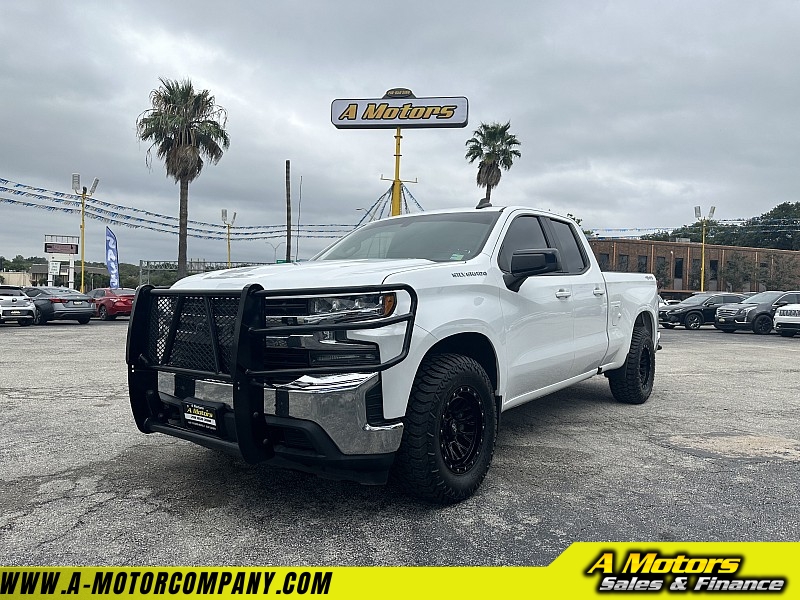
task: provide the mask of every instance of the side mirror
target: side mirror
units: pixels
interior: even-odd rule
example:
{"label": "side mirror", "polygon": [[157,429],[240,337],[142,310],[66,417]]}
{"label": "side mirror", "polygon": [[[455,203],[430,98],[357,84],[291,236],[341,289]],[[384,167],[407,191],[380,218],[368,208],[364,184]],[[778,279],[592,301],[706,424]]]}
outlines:
{"label": "side mirror", "polygon": [[511,259],[511,273],[503,276],[506,286],[512,291],[518,291],[522,284],[528,277],[561,270],[560,252],[556,249],[548,248],[544,249],[524,249],[513,252]]}

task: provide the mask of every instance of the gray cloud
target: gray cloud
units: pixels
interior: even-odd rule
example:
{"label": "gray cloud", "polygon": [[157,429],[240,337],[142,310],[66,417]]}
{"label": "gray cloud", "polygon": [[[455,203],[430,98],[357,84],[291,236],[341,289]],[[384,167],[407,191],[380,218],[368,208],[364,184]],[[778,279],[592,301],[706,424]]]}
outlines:
{"label": "gray cloud", "polygon": [[[1,178],[66,193],[71,172],[101,179],[97,199],[171,215],[177,214],[178,189],[157,161],[149,171],[145,164],[146,146],[135,139],[134,125],[159,77],[191,78],[197,87],[209,89],[228,111],[231,147],[218,165],[209,165],[190,188],[190,219],[218,223],[220,208],[237,211],[237,226],[284,223],[284,161],[292,160],[294,200],[298,200],[302,175],[302,223],[353,223],[388,188],[394,162],[393,131],[340,131],[329,124],[332,99],[378,97],[388,88],[407,85],[419,96],[462,95],[470,99],[470,125],[464,130],[404,130],[401,175],[425,209],[474,205],[482,193],[475,185],[475,166],[464,161],[464,142],[482,121],[511,121],[523,154],[492,195],[496,203],[525,204],[578,215],[590,229],[672,227],[692,221],[693,205],[716,205],[719,219],[756,216],[785,201],[796,201],[800,86],[793,59],[798,53],[799,4],[793,1],[753,2],[494,2],[490,11],[480,2],[406,2],[401,5],[361,2],[239,2],[220,7],[208,2],[96,2],[64,3],[6,0],[0,25],[5,50],[0,55]],[[0,255],[41,255],[44,233],[79,234],[79,220],[72,215],[0,204]],[[175,257],[177,236],[115,226],[124,261]],[[274,251],[263,242],[235,242],[234,260],[271,260]],[[225,257],[225,242],[189,239],[189,256],[220,260]],[[86,259],[101,260],[104,223],[88,221]],[[300,240],[300,257],[307,257],[325,245],[325,240]]]}

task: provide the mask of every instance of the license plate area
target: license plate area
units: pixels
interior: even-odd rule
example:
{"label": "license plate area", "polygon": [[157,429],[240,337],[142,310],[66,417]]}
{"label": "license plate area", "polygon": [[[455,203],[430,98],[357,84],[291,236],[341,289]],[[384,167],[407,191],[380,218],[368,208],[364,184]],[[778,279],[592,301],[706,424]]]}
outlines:
{"label": "license plate area", "polygon": [[212,402],[196,400],[188,401],[184,399],[181,403],[181,416],[184,426],[188,429],[190,429],[208,434],[219,436],[221,432],[221,420],[226,406],[220,402]]}

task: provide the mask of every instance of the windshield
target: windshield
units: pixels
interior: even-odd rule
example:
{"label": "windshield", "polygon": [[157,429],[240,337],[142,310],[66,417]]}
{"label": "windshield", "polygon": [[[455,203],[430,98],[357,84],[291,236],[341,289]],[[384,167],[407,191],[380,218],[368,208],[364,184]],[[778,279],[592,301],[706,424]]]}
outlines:
{"label": "windshield", "polygon": [[743,303],[750,304],[773,303],[781,296],[785,293],[783,292],[777,291],[768,291],[756,294],[743,300]]}
{"label": "windshield", "polygon": [[696,294],[686,299],[681,302],[682,305],[699,305],[707,300],[712,296],[709,294]]}
{"label": "windshield", "polygon": [[420,215],[406,218],[377,221],[356,230],[317,256],[312,260],[375,259],[424,259],[439,262],[470,260],[480,253],[500,213],[485,211],[481,212]]}

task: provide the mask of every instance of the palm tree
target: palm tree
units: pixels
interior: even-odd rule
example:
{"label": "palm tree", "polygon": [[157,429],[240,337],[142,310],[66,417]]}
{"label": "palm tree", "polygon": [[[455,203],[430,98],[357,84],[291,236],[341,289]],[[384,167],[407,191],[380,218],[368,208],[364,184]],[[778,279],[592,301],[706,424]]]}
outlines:
{"label": "palm tree", "polygon": [[521,144],[515,135],[509,133],[510,121],[505,124],[495,123],[487,124],[481,123],[480,127],[473,133],[474,137],[470,138],[466,143],[467,149],[466,157],[471,164],[476,160],[480,160],[476,179],[478,187],[486,187],[486,203],[490,202],[491,190],[497,186],[501,178],[501,168],[507,171],[511,168],[514,158],[519,158],[522,154],[515,148]]}
{"label": "palm tree", "polygon": [[146,159],[147,166],[152,167],[152,149],[156,149],[157,156],[164,161],[167,175],[180,184],[178,263],[178,278],[186,276],[188,219],[188,184],[199,176],[204,164],[203,155],[216,165],[223,155],[223,149],[229,148],[229,137],[225,129],[228,111],[215,104],[215,97],[207,90],[196,92],[191,81],[187,79],[182,81],[160,78],[161,86],[150,93],[152,108],[141,113],[136,122],[137,137],[141,140],[151,142]]}

